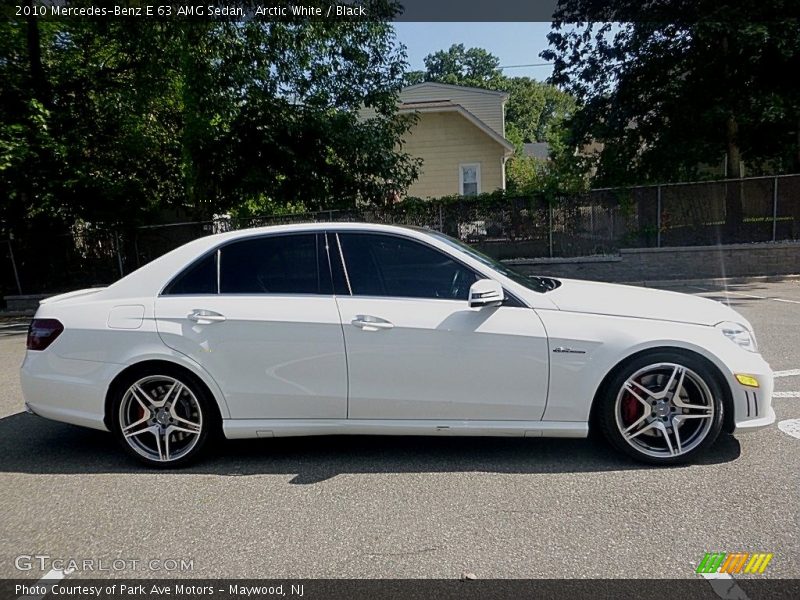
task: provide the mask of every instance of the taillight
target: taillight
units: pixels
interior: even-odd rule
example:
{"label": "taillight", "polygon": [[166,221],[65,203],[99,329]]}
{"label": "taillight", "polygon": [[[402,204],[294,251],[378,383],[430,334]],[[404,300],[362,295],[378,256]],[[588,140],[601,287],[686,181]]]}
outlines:
{"label": "taillight", "polygon": [[27,339],[27,348],[30,350],[35,350],[39,351],[44,350],[51,345],[64,330],[62,323],[55,319],[33,319],[29,327]]}

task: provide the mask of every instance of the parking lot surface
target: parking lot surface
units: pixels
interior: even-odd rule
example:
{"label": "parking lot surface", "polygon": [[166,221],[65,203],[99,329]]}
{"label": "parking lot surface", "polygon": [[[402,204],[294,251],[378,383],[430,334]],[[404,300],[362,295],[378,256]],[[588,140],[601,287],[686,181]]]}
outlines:
{"label": "parking lot surface", "polygon": [[[145,469],[124,455],[109,434],[52,422],[24,413],[17,370],[24,354],[25,326],[0,323],[0,577],[40,578],[45,574],[37,566],[21,573],[14,565],[19,555],[48,555],[55,558],[102,561],[107,568],[112,560],[139,561],[136,569],[73,572],[68,578],[98,577],[457,578],[466,571],[480,578],[624,577],[649,578],[697,577],[693,571],[706,552],[767,552],[775,554],[764,576],[800,578],[800,440],[789,434],[792,419],[800,419],[800,280],[723,286],[683,285],[670,288],[728,302],[754,324],[762,352],[778,375],[773,405],[779,421],[767,429],[737,438],[724,435],[698,464],[672,468],[650,468],[631,462],[596,440],[332,437],[223,442],[206,461],[184,470],[158,472]],[[168,559],[188,561],[192,569],[170,572],[163,566]]]}

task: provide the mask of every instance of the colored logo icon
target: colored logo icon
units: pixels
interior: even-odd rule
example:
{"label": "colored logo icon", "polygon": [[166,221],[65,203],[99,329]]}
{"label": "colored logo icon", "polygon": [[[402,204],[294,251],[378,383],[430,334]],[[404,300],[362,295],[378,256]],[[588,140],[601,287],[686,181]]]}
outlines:
{"label": "colored logo icon", "polygon": [[748,553],[744,552],[734,553],[728,553],[720,552],[718,553],[706,553],[696,569],[696,573],[700,574],[721,573],[736,574],[740,573],[751,574],[760,574],[764,572],[773,557],[773,553]]}

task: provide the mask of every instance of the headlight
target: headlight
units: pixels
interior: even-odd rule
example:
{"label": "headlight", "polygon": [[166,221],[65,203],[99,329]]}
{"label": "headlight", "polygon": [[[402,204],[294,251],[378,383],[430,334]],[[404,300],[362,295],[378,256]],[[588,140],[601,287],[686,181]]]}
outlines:
{"label": "headlight", "polygon": [[754,334],[745,326],[739,323],[731,322],[722,322],[716,325],[716,328],[720,330],[722,334],[738,345],[747,350],[753,352],[757,352],[757,344]]}

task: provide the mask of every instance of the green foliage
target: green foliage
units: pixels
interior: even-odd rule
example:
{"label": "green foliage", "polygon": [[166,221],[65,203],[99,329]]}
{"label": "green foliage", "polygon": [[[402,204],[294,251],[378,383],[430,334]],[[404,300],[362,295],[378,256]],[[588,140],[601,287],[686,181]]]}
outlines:
{"label": "green foliage", "polygon": [[[17,229],[35,214],[52,214],[67,225],[77,220],[132,225],[179,213],[202,219],[218,213],[302,205],[308,209],[339,208],[381,202],[396,191],[403,192],[417,175],[417,162],[398,148],[412,121],[397,116],[397,100],[406,66],[405,53],[387,22],[327,21],[270,22],[93,20],[87,19],[43,21],[13,19],[0,23],[0,198],[0,228]],[[365,0],[389,17],[398,7],[383,0]],[[371,119],[357,118],[363,105],[374,111]]]}
{"label": "green foliage", "polygon": [[517,194],[498,189],[494,191],[471,196],[453,195],[424,199],[413,197],[408,197],[401,201],[392,205],[391,210],[403,212],[413,212],[414,210],[427,211],[431,205],[442,205],[447,206],[457,204],[472,205],[479,206],[483,208],[502,208],[507,205],[508,201],[511,199],[521,198],[522,194]]}
{"label": "green foliage", "polygon": [[512,135],[518,136],[522,142],[546,141],[552,143],[562,135],[565,120],[571,116],[576,106],[574,98],[552,86],[526,77],[504,78],[498,89],[509,92],[509,97],[506,106],[507,135],[510,140]]}
{"label": "green foliage", "polygon": [[[597,159],[596,184],[606,185],[687,180],[723,174],[709,172],[708,165],[719,165],[727,155],[727,175],[737,177],[741,158],[751,175],[800,170],[800,84],[792,74],[800,71],[800,29],[796,19],[743,20],[736,3],[700,0],[686,7],[706,15],[718,15],[716,20],[687,17],[682,23],[639,18],[623,24],[575,24],[573,16],[595,5],[611,5],[587,0],[567,0],[549,36],[550,48],[541,55],[555,64],[552,82],[573,94],[582,105],[570,123],[573,147],[599,140],[605,145]],[[642,4],[625,0],[613,6],[641,18]],[[762,10],[782,7],[783,0],[764,0]]]}
{"label": "green foliage", "polygon": [[548,170],[547,161],[542,159],[518,154],[510,159],[506,164],[507,189],[510,194],[530,194],[545,187],[545,180]]}
{"label": "green foliage", "polygon": [[404,85],[409,86],[425,82],[425,71],[413,70],[415,71],[409,71],[405,74],[405,78]]}
{"label": "green foliage", "polygon": [[282,203],[277,202],[263,195],[248,199],[243,202],[230,211],[232,218],[239,220],[245,220],[259,217],[277,215],[294,215],[303,214],[309,212],[304,203],[299,201]]}
{"label": "green foliage", "polygon": [[430,81],[490,89],[498,89],[504,78],[499,68],[499,59],[484,49],[478,48],[465,48],[464,44],[454,44],[447,50],[442,50],[429,55],[424,60],[426,69],[425,74],[425,80]]}

